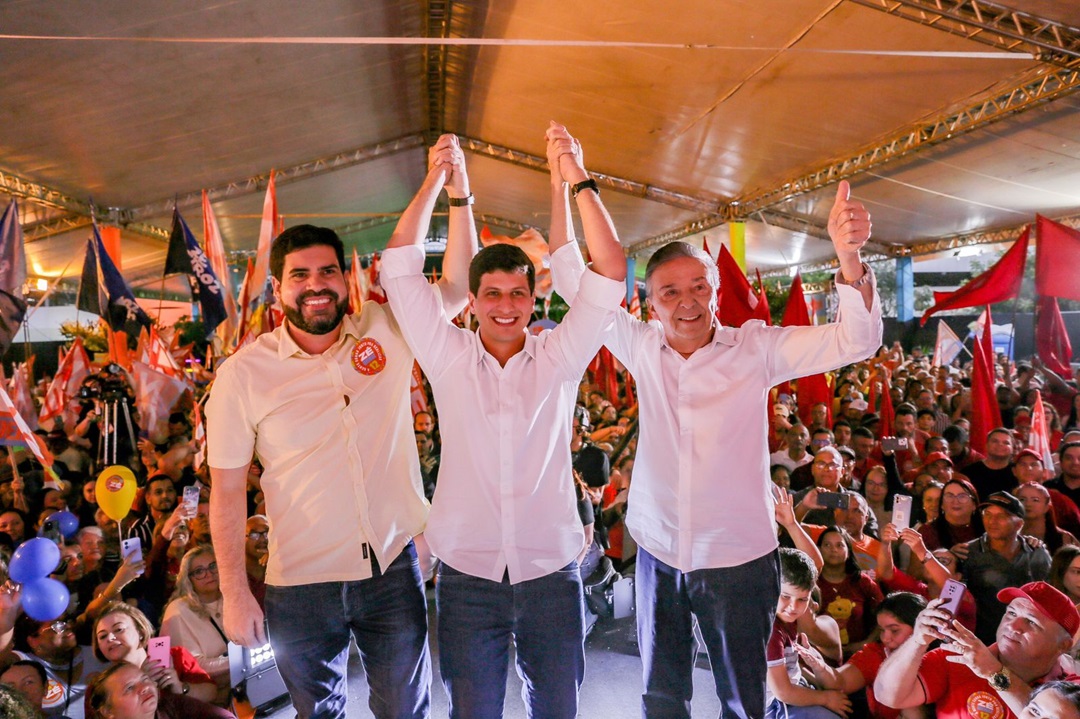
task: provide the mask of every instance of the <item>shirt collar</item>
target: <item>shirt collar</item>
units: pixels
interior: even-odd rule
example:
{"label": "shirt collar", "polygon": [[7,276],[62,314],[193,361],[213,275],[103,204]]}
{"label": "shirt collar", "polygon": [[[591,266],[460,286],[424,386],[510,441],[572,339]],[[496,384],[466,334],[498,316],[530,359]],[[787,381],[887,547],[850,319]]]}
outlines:
{"label": "shirt collar", "polygon": [[[278,359],[284,359],[301,353],[306,354],[298,345],[288,331],[288,321],[287,319],[273,332],[278,333]],[[350,337],[355,340],[361,339],[360,314],[346,314],[342,320],[341,334],[331,349],[338,347]]]}
{"label": "shirt collar", "polygon": [[[712,326],[714,330],[712,339],[704,345],[699,350],[713,345],[722,344],[728,346],[735,346],[738,342],[737,338],[738,328],[727,327],[722,325],[714,317]],[[662,346],[674,352],[676,351],[668,344],[665,330],[662,324],[657,320],[651,320],[650,325],[654,322],[660,333]]]}
{"label": "shirt collar", "polygon": [[[530,332],[527,327],[522,331],[526,334],[525,343],[522,352],[526,353],[530,359],[536,359],[538,337]],[[474,341],[478,350],[476,360],[478,364],[483,361],[485,356],[489,354],[484,346],[480,336],[480,332],[478,328],[477,330],[473,331]]]}

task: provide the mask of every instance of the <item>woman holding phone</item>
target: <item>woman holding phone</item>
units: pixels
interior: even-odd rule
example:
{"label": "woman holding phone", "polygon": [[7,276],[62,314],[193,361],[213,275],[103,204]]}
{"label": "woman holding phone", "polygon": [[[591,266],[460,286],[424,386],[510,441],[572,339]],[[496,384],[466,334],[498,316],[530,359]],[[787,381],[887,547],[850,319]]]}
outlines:
{"label": "woman holding phone", "polygon": [[[153,639],[153,628],[149,620],[139,609],[122,602],[114,602],[106,607],[95,624],[92,637],[94,654],[100,661],[125,662],[141,668],[162,690],[210,702],[216,698],[217,686],[208,673],[199,666],[194,656],[183,646],[171,646],[167,636],[157,640]],[[153,655],[149,648],[151,642],[156,643]]]}
{"label": "woman holding phone", "polygon": [[163,615],[160,632],[171,637],[173,644],[187,648],[206,672],[214,679],[218,687],[218,704],[224,706],[229,700],[230,680],[226,638],[222,628],[222,599],[214,550],[211,545],[200,545],[188,551],[182,559],[175,592]]}

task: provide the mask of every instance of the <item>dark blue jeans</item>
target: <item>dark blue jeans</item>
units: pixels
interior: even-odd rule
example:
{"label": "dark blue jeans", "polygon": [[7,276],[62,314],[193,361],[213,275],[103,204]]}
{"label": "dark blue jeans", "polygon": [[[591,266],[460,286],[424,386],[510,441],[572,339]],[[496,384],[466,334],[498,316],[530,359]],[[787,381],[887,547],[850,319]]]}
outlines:
{"label": "dark blue jeans", "polygon": [[644,693],[642,699],[642,715],[647,719],[690,719],[693,688],[692,675],[695,659],[692,618],[696,616],[708,652],[723,717],[737,716],[743,719],[761,719],[765,716],[766,648],[775,616],[780,589],[778,555],[776,551],[740,566],[684,572],[670,567],[639,547],[635,580],[639,645],[643,664]]}
{"label": "dark blue jeans", "polygon": [[288,587],[267,586],[265,605],[271,642],[277,663],[300,719],[345,718],[347,699],[346,674],[350,636],[355,638],[370,688],[369,706],[376,719],[421,719],[429,716],[431,671],[427,639],[427,605],[414,546],[410,543],[384,572],[372,557],[373,575],[371,579],[349,582],[331,582]]}
{"label": "dark blue jeans", "polygon": [[506,577],[500,583],[467,575],[442,563],[436,585],[440,671],[450,702],[450,719],[495,719],[502,718],[511,640],[517,650],[517,671],[523,682],[522,694],[530,719],[574,719],[577,715],[578,691],[584,676],[584,623],[582,586],[577,561],[544,577],[511,585]]}

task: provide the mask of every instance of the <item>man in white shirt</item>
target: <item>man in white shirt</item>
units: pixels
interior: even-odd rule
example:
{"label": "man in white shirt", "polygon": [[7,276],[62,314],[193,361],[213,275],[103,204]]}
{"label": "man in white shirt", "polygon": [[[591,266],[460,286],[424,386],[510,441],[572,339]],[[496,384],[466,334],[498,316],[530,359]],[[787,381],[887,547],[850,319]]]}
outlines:
{"label": "man in white shirt", "polygon": [[515,644],[529,716],[568,719],[577,717],[577,692],[584,675],[583,595],[576,557],[584,547],[584,532],[578,516],[570,452],[571,422],[580,380],[624,294],[625,260],[613,226],[582,163],[579,146],[562,127],[553,125],[547,133],[553,195],[562,209],[568,183],[573,187],[595,270],[582,277],[580,300],[555,329],[532,336],[526,329],[534,310],[534,267],[521,248],[499,243],[477,253],[470,266],[470,306],[480,328],[474,333],[452,325],[423,275],[423,241],[436,199],[445,186],[450,198],[448,248],[476,244],[470,194],[463,154],[454,136],[443,136],[431,151],[428,177],[400,220],[382,260],[381,282],[406,339],[429,380],[439,412],[443,442],[439,477],[425,536],[442,563],[436,586],[440,672],[449,697],[451,718],[485,719],[502,717],[511,638]]}
{"label": "man in white shirt", "polygon": [[[427,606],[413,538],[423,531],[428,509],[422,490],[409,403],[413,359],[389,310],[371,301],[359,313],[348,315],[343,243],[331,229],[302,225],[286,229],[272,244],[270,261],[273,289],[285,311],[286,323],[232,355],[219,369],[207,405],[208,461],[213,481],[210,516],[223,596],[223,627],[231,640],[248,647],[266,644],[263,614],[249,586],[245,562],[246,487],[253,454],[257,453],[264,469],[261,479],[269,525],[265,610],[278,666],[300,718],[345,718],[349,639],[355,639],[370,686],[369,706],[377,719],[429,716],[430,664],[427,641]],[[452,304],[459,293],[452,277],[463,277],[467,260],[455,263],[449,255],[442,299]]]}
{"label": "man in white shirt", "polygon": [[[638,632],[644,672],[643,716],[648,717],[689,717],[694,656],[693,617],[697,619],[711,658],[717,693],[727,714],[756,719],[765,714],[766,643],[771,631],[779,589],[775,533],[769,476],[766,413],[770,388],[786,380],[819,373],[867,358],[881,345],[882,322],[872,274],[858,254],[870,235],[870,216],[862,204],[849,200],[849,183],[841,181],[828,224],[841,269],[836,281],[840,304],[840,322],[818,327],[770,327],[753,320],[738,328],[721,327],[715,316],[719,278],[711,257],[686,242],[670,242],[651,257],[645,273],[651,321],[645,324],[619,312],[604,342],[634,376],[640,405],[640,435],[625,524],[639,547],[636,577]],[[573,301],[582,262],[573,242],[551,233],[554,289]]]}

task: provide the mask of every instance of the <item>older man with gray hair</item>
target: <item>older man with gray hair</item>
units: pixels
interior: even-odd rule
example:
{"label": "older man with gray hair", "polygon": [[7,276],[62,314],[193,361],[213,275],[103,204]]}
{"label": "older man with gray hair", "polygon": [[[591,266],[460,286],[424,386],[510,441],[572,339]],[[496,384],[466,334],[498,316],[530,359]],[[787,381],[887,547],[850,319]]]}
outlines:
{"label": "older man with gray hair", "polygon": [[[738,328],[722,327],[716,317],[719,277],[712,257],[685,241],[667,244],[650,257],[645,276],[650,322],[646,324],[619,312],[604,342],[636,379],[639,401],[640,435],[625,524],[639,547],[636,578],[638,633],[644,672],[643,716],[648,717],[690,717],[694,658],[693,621],[696,617],[709,653],[723,713],[748,719],[765,716],[765,647],[772,628],[780,588],[776,537],[769,477],[767,408],[770,388],[786,380],[815,374],[865,359],[881,346],[882,322],[873,274],[859,255],[871,232],[869,214],[861,203],[850,200],[848,182],[841,182],[827,224],[841,268],[836,281],[840,307],[838,323],[812,327],[770,327],[753,320]],[[553,276],[558,294],[573,301],[585,265],[571,239],[572,227],[553,226],[551,236]]]}

